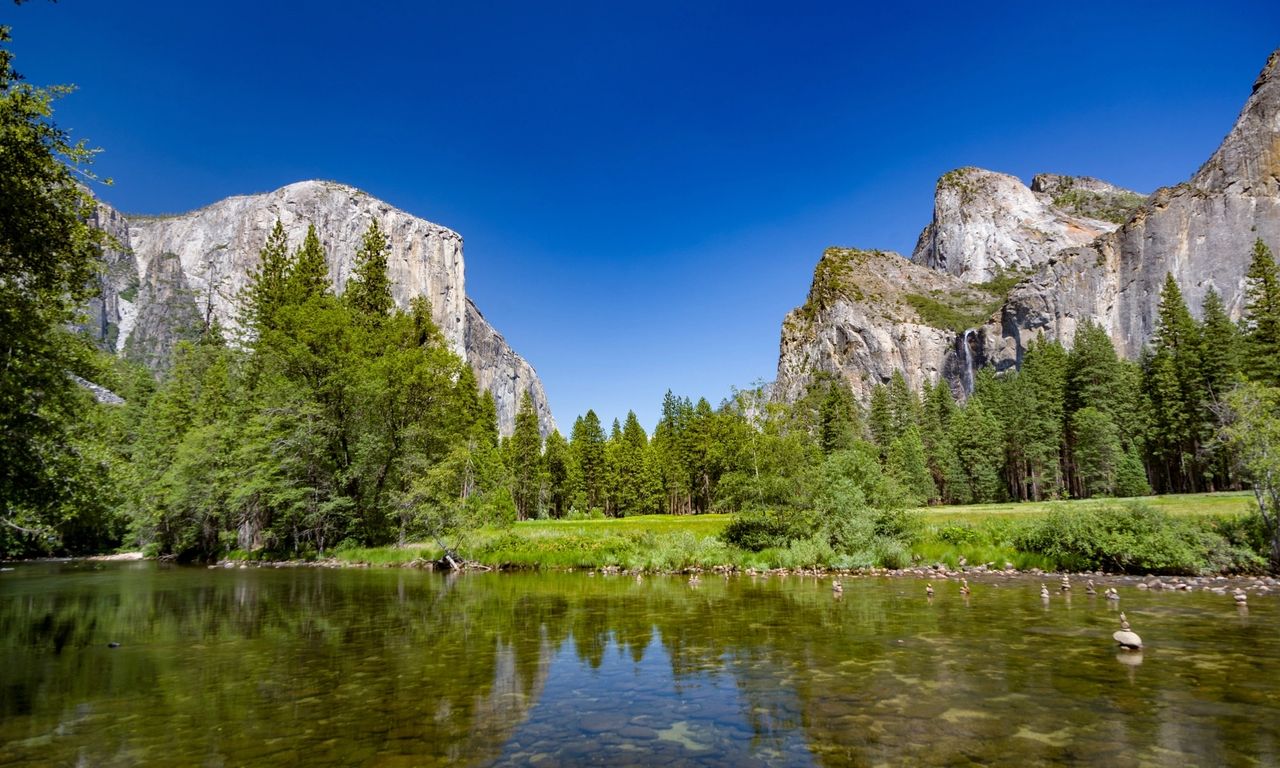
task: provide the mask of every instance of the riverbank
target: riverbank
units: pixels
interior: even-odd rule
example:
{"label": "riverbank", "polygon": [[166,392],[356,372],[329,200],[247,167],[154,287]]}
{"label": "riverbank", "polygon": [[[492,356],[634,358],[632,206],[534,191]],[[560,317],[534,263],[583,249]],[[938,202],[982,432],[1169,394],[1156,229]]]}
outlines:
{"label": "riverbank", "polygon": [[[910,512],[909,532],[887,552],[837,553],[813,540],[801,538],[754,551],[731,545],[723,535],[732,515],[648,516],[617,519],[524,521],[504,529],[486,529],[473,533],[459,548],[472,562],[491,568],[618,570],[628,572],[677,572],[720,569],[745,572],[824,570],[846,572],[879,568],[898,570],[939,565],[949,569],[984,566],[991,571],[1152,573],[1189,576],[1263,573],[1264,544],[1250,514],[1253,501],[1249,494],[1234,493],[1155,497],[1135,500],[1072,501],[930,508]],[[437,560],[441,554],[435,547],[419,544],[404,548],[353,548],[333,553],[339,563],[394,566]]]}

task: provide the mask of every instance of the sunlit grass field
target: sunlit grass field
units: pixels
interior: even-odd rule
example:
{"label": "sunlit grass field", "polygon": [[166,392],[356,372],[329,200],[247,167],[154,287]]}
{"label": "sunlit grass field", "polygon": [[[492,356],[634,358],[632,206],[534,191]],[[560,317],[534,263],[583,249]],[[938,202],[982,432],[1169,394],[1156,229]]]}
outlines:
{"label": "sunlit grass field", "polygon": [[[682,516],[656,515],[600,519],[520,521],[507,529],[484,529],[472,533],[458,545],[459,550],[472,561],[495,567],[538,568],[619,568],[664,571],[719,565],[761,569],[791,566],[787,550],[745,551],[725,544],[718,537],[732,517],[726,513]],[[1086,509],[1117,500],[1073,500],[1061,501],[931,507],[919,509],[919,536],[911,548],[913,562],[959,565],[962,558],[970,564],[993,563],[998,568],[1009,562],[1021,569],[1034,568],[1053,569],[1055,563],[997,542],[1001,530],[1020,521],[1032,519],[1059,509]],[[1141,502],[1171,515],[1232,517],[1253,511],[1254,499],[1250,492],[1149,496],[1119,503]],[[343,562],[390,566],[439,558],[443,553],[431,542],[398,547],[349,549],[336,554]],[[973,528],[982,532],[981,541],[955,542],[955,528]]]}

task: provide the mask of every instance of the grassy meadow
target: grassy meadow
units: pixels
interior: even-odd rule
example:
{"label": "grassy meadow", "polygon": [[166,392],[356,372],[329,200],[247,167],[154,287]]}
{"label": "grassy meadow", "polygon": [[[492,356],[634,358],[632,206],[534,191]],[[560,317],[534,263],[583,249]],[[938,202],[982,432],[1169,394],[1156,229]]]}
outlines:
{"label": "grassy meadow", "polygon": [[[1110,511],[1139,509],[1147,527],[1117,539],[1114,533],[1093,547],[1142,551],[1167,549],[1206,530],[1219,532],[1229,540],[1238,541],[1255,502],[1249,492],[1157,496],[1133,500],[1085,500],[930,507],[915,512],[916,534],[907,548],[911,559],[887,565],[989,563],[1000,569],[1008,562],[1020,569],[1081,569],[1077,551],[1027,544],[1040,539],[1060,537],[1070,543],[1102,536],[1094,530],[1081,530],[1081,526]],[[458,548],[471,560],[491,567],[549,569],[614,567],[650,571],[666,571],[723,566],[742,568],[856,567],[861,564],[837,559],[805,548],[804,542],[753,552],[728,545],[718,537],[732,518],[725,513],[690,516],[659,515],[587,520],[529,520],[505,529],[484,529],[472,533]],[[391,567],[440,557],[438,546],[418,543],[402,547],[346,549],[337,553],[339,561]],[[1231,570],[1235,567],[1211,560],[1187,566],[1185,555],[1171,570]],[[1165,562],[1148,555],[1115,554],[1114,561],[1123,564],[1128,556],[1136,563]]]}

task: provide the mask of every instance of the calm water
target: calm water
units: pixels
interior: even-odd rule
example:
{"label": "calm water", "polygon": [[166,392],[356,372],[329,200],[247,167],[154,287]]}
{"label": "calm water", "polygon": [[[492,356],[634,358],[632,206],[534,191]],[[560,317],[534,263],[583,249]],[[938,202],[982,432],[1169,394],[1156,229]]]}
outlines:
{"label": "calm water", "polygon": [[705,576],[697,588],[676,577],[490,574],[449,577],[416,571],[203,569],[134,564],[20,564],[0,578],[0,765],[58,766],[421,765],[1177,765],[1280,765],[1280,596],[1253,597],[1247,613],[1238,612],[1227,595],[1144,592],[1122,585],[1122,606],[1149,647],[1140,658],[1118,656],[1109,636],[1118,626],[1115,604],[1078,594],[1041,603],[1038,580],[976,583],[969,599],[944,582],[931,602],[916,579],[847,580],[842,598],[815,579]]}

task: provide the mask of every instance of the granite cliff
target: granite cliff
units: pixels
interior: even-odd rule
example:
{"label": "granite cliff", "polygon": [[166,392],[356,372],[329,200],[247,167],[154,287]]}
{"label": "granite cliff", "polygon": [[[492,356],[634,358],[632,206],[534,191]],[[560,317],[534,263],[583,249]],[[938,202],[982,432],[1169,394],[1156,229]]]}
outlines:
{"label": "granite cliff", "polygon": [[511,433],[521,393],[528,391],[535,402],[544,434],[555,428],[540,378],[533,369],[484,318],[466,296],[462,238],[453,231],[411,215],[348,185],[322,181],[303,181],[264,194],[231,197],[189,213],[173,216],[124,216],[102,204],[95,222],[115,237],[121,248],[108,253],[100,294],[89,306],[89,329],[101,344],[156,369],[164,366],[175,343],[196,333],[205,320],[214,318],[231,331],[239,327],[237,301],[271,228],[280,219],[293,249],[301,243],[309,224],[314,224],[329,259],[329,273],[336,292],[341,293],[349,278],[360,237],[375,218],[391,242],[388,270],[395,302],[405,308],[413,297],[426,296],[431,302],[433,317],[452,349],[473,368],[481,385],[494,395],[501,432]]}
{"label": "granite cliff", "polygon": [[[791,311],[783,322],[775,397],[790,400],[802,394],[813,370],[841,374],[861,398],[897,368],[913,386],[945,378],[962,397],[976,368],[989,363],[999,370],[1017,366],[1027,343],[1041,333],[1070,345],[1079,324],[1090,319],[1106,328],[1121,355],[1136,356],[1152,336],[1164,275],[1173,274],[1195,314],[1210,286],[1220,293],[1234,319],[1242,311],[1244,275],[1255,238],[1280,249],[1280,50],[1270,56],[1233,128],[1210,159],[1185,183],[1144,196],[1092,178],[1040,174],[1028,186],[1011,176],[969,167],[950,172],[937,182],[933,217],[920,236],[910,261],[891,253],[830,249],[819,263],[806,305]],[[840,253],[877,254],[866,258],[844,258]]]}

